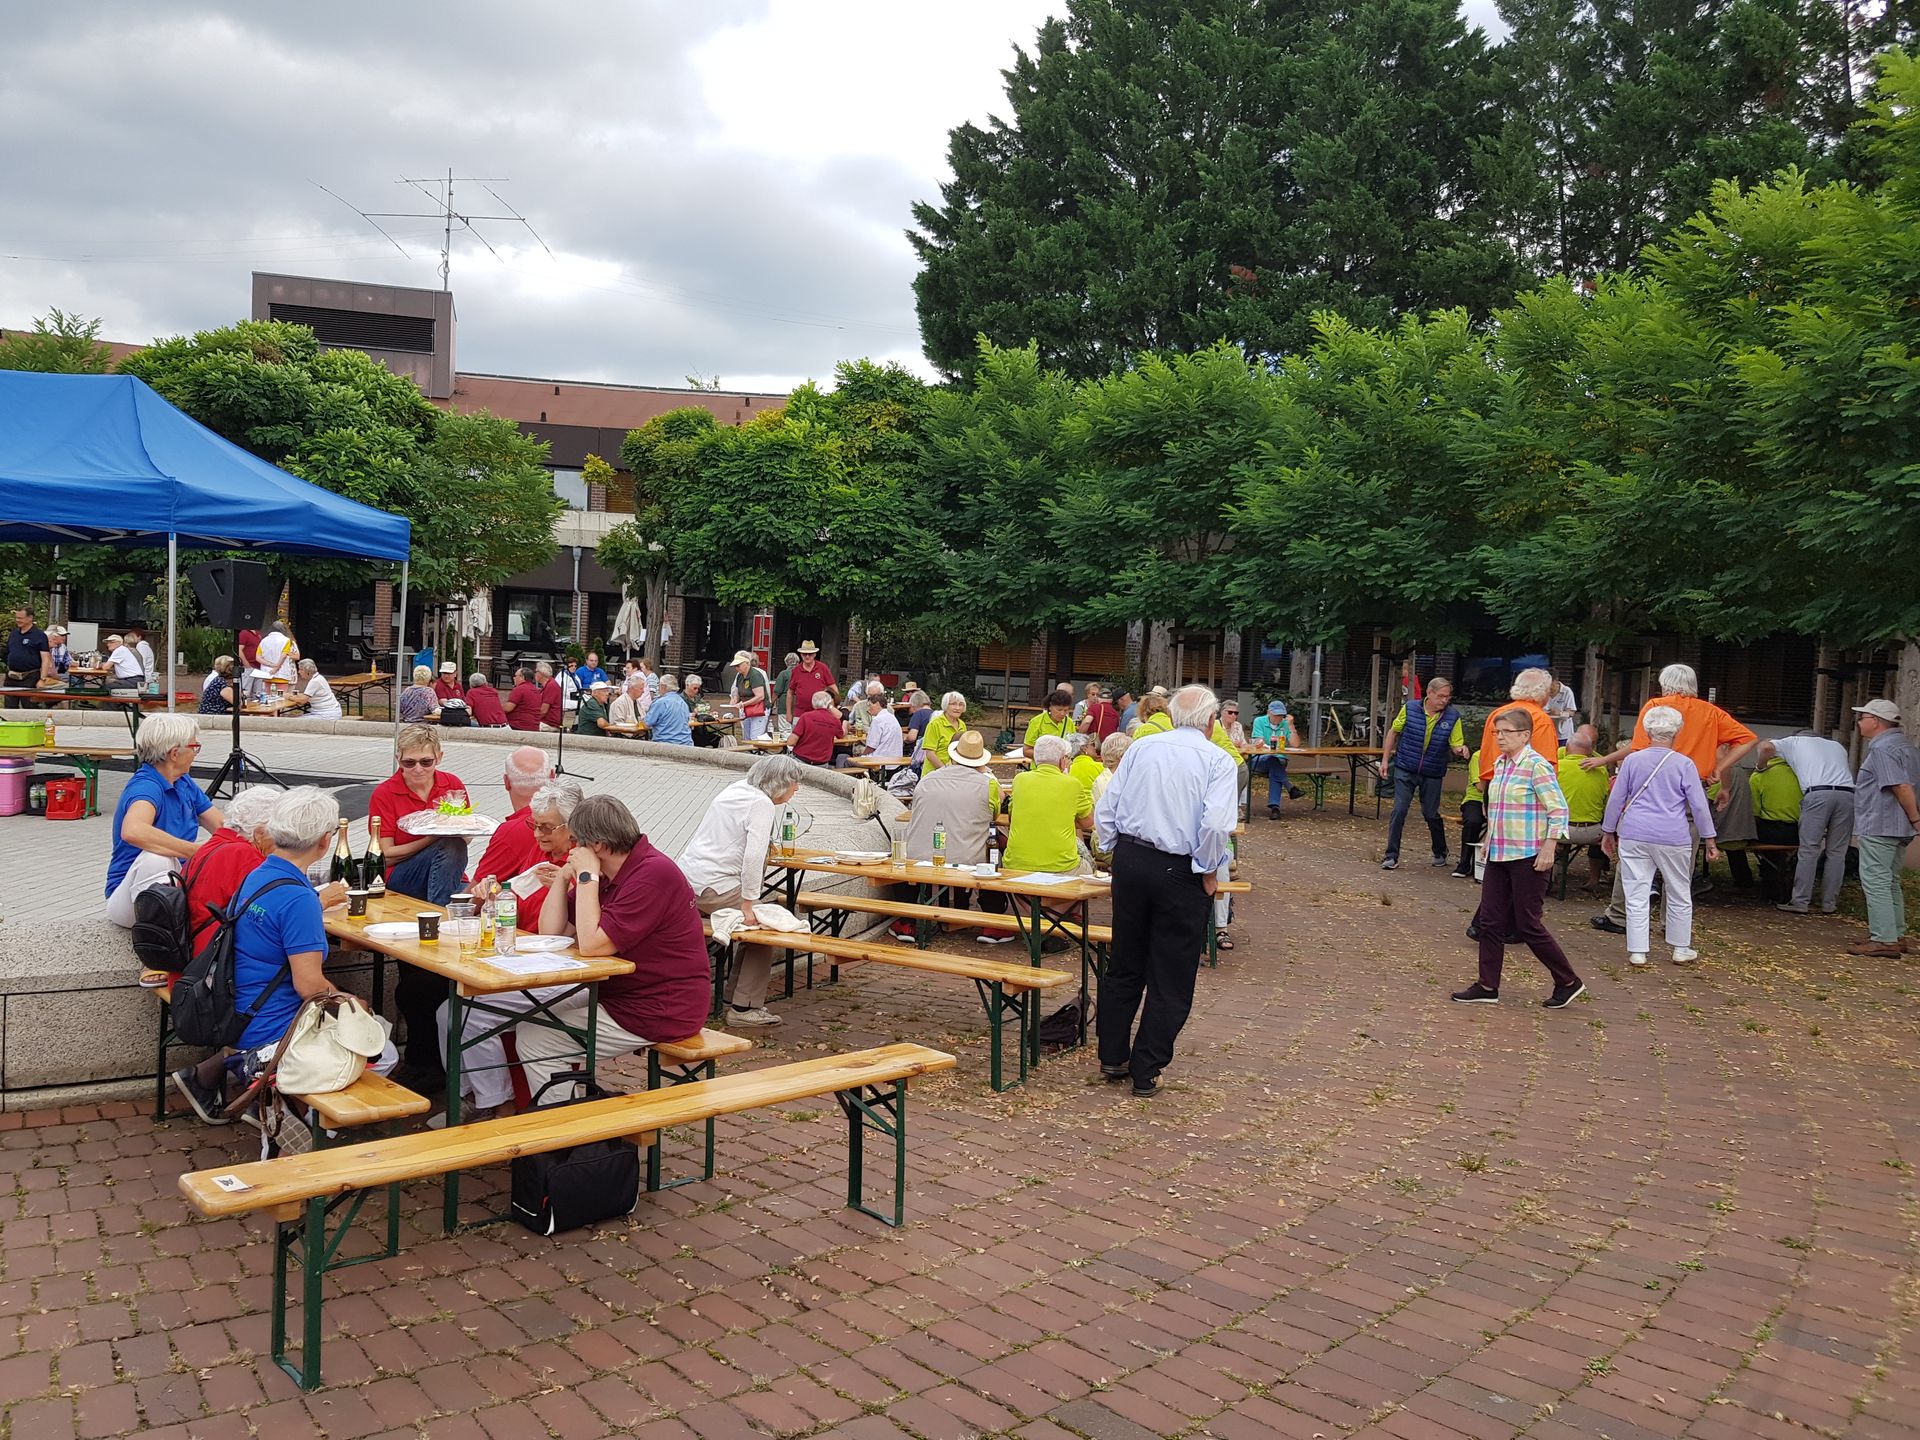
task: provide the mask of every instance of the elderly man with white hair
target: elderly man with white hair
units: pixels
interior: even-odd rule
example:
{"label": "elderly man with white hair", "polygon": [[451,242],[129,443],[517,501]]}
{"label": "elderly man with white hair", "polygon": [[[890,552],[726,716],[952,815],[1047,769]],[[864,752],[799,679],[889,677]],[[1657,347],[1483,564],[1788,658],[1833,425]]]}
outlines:
{"label": "elderly man with white hair", "polygon": [[641,724],[650,705],[645,674],[636,669],[625,676],[622,692],[612,700],[607,717],[610,725],[631,727]]}
{"label": "elderly man with white hair", "polygon": [[201,748],[198,721],[186,714],[157,714],[144,721],[133,745],[140,764],[120,795],[112,823],[113,838],[105,886],[107,920],[126,929],[134,922],[134,898],[140,891],[160,883],[198,850],[208,836],[223,828],[223,815],[188,773]]}
{"label": "elderly man with white hair", "polygon": [[[1659,676],[1660,695],[1643,705],[1631,741],[1605,756],[1591,756],[1579,762],[1586,769],[1617,765],[1633,752],[1647,749],[1653,744],[1645,719],[1655,708],[1666,707],[1680,713],[1682,724],[1672,747],[1675,753],[1694,767],[1704,786],[1719,783],[1722,809],[1731,799],[1730,772],[1758,744],[1756,735],[1722,708],[1699,698],[1697,673],[1688,665],[1675,663],[1663,668]],[[1607,911],[1590,919],[1592,927],[1613,934],[1626,934],[1626,914],[1621,869],[1616,865],[1611,899]]]}
{"label": "elderly man with white hair", "polygon": [[903,733],[898,718],[892,713],[885,690],[870,688],[864,697],[865,729],[865,754],[874,757],[900,757],[905,754]]}
{"label": "elderly man with white hair", "polygon": [[[740,909],[747,925],[756,925],[755,905],[763,896],[767,856],[781,812],[798,795],[803,771],[801,762],[787,755],[767,755],[755,761],[744,776],[725,787],[715,797],[677,861],[692,889],[702,915],[710,916],[723,909]],[[766,1026],[780,1023],[781,1018],[765,1007],[774,951],[768,946],[741,944],[728,986],[727,1023],[737,1026]]]}
{"label": "elderly man with white hair", "polygon": [[[1820,882],[1822,912],[1835,914],[1844,878],[1846,857],[1853,832],[1854,776],[1845,747],[1826,737],[1804,733],[1761,742],[1756,751],[1763,775],[1776,755],[1790,770],[1801,793],[1797,830],[1798,851],[1790,898],[1775,907],[1789,913],[1806,914],[1812,904],[1817,877]],[[1823,858],[1827,869],[1819,874]]]}
{"label": "elderly man with white hair", "polygon": [[[494,831],[480,861],[469,876],[476,898],[496,894],[505,884],[542,860],[547,850],[536,833],[532,805],[535,794],[552,778],[553,769],[545,752],[534,746],[519,746],[508,752],[501,781],[509,799],[509,813]],[[522,926],[530,931],[537,922],[539,909],[521,900]]]}
{"label": "elderly man with white hair", "polygon": [[1920,824],[1920,757],[1902,731],[1900,709],[1887,698],[1876,698],[1854,708],[1861,737],[1867,742],[1854,782],[1854,830],[1860,854],[1860,882],[1868,910],[1869,936],[1848,947],[1852,955],[1892,959],[1908,951],[1902,878],[1906,852]]}
{"label": "elderly man with white hair", "polygon": [[1651,884],[1656,871],[1662,880],[1665,937],[1675,964],[1686,964],[1698,956],[1692,944],[1693,833],[1706,837],[1708,860],[1718,859],[1714,819],[1698,769],[1674,748],[1686,722],[1678,708],[1661,705],[1645,710],[1639,720],[1650,744],[1630,754],[1620,768],[1606,806],[1602,845],[1610,858],[1617,858],[1625,904],[1629,964],[1644,968],[1649,958]]}
{"label": "elderly man with white hair", "polygon": [[[1070,747],[1066,739],[1056,735],[1041,736],[1033,746],[1032,767],[1016,776],[1009,792],[1009,828],[1003,860],[1009,870],[1073,873],[1080,868],[1080,836],[1093,830],[1091,794],[1069,773]],[[1049,938],[1047,945],[1054,949],[1065,948],[1067,942],[1058,936]]]}
{"label": "elderly man with white hair", "polygon": [[1099,986],[1097,1021],[1101,1074],[1112,1083],[1131,1079],[1135,1096],[1153,1095],[1191,1008],[1197,970],[1205,944],[1207,918],[1220,867],[1228,860],[1238,813],[1235,763],[1209,738],[1219,703],[1211,691],[1195,684],[1178,689],[1168,700],[1171,731],[1138,735],[1125,752],[1094,812],[1095,848],[1113,855],[1113,950]]}

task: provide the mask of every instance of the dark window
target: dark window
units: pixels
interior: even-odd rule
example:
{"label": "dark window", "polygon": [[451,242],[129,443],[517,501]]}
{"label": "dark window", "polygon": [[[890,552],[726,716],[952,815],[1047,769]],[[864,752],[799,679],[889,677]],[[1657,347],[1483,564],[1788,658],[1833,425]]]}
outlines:
{"label": "dark window", "polygon": [[305,325],[312,329],[321,343],[331,347],[370,350],[386,350],[430,354],[434,352],[435,324],[433,318],[406,316],[279,303],[269,304],[270,319]]}

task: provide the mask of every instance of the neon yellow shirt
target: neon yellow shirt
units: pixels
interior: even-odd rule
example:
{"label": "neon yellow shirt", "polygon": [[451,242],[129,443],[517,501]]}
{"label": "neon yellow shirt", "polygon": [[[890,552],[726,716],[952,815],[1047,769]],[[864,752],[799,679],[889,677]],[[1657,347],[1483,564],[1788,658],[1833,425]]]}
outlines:
{"label": "neon yellow shirt", "polygon": [[1564,754],[1557,763],[1557,777],[1569,807],[1569,823],[1576,825],[1598,824],[1603,822],[1611,781],[1610,772],[1604,767],[1588,770],[1581,768],[1581,756]]}
{"label": "neon yellow shirt", "polygon": [[1091,799],[1095,779],[1104,771],[1105,767],[1099,759],[1089,754],[1083,754],[1074,758],[1070,766],[1070,773],[1081,785]]}
{"label": "neon yellow shirt", "polygon": [[1012,815],[1003,862],[1008,869],[1073,873],[1078,868],[1077,819],[1092,814],[1092,800],[1074,776],[1048,765],[1023,772],[1014,779],[1010,797]]}
{"label": "neon yellow shirt", "polygon": [[1026,729],[1024,743],[1030,752],[1037,739],[1049,734],[1065,738],[1076,732],[1076,726],[1070,715],[1064,717],[1056,724],[1047,712],[1043,711],[1031,719]]}
{"label": "neon yellow shirt", "polygon": [[1142,735],[1155,732],[1170,733],[1173,728],[1169,713],[1163,711],[1139,720],[1136,725],[1134,733],[1136,737]]}

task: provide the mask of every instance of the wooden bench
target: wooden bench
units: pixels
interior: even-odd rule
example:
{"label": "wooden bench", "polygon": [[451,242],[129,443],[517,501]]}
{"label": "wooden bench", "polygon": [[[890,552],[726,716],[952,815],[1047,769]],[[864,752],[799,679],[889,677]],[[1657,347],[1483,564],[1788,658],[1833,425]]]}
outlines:
{"label": "wooden bench", "polygon": [[[647,1087],[649,1091],[714,1078],[717,1060],[752,1050],[752,1040],[723,1031],[704,1028],[694,1036],[681,1041],[651,1045],[647,1051],[648,1068]],[[661,1180],[661,1145],[649,1146],[647,1183],[649,1191],[677,1188],[698,1179],[710,1180],[714,1174],[716,1145],[716,1119],[710,1116],[705,1123],[704,1164],[701,1175],[665,1182]]]}
{"label": "wooden bench", "polygon": [[[997,1093],[1011,1087],[1004,1082],[1002,1020],[1011,1013],[1018,1021],[1018,1084],[1026,1079],[1030,1066],[1039,1062],[1040,993],[1075,980],[1072,974],[1028,964],[1016,964],[812,932],[747,929],[733,931],[731,944],[750,943],[830,959],[830,978],[837,980],[839,968],[844,964],[873,963],[973,980],[987,1017],[990,1035],[990,1084]],[[728,947],[720,948],[716,956],[715,1013],[724,1005]]]}
{"label": "wooden bench", "polygon": [[[906,1081],[955,1066],[954,1056],[919,1045],[902,1043],[458,1126],[189,1173],[177,1181],[182,1196],[202,1217],[221,1218],[266,1212],[276,1221],[271,1340],[271,1358],[306,1391],[321,1383],[322,1279],[327,1272],[388,1255],[336,1258],[367,1194],[373,1191],[592,1142],[628,1138],[788,1102],[834,1095],[848,1119],[848,1205],[892,1227],[903,1225],[906,1164]],[[894,1203],[890,1217],[864,1204],[863,1141],[869,1128],[894,1141]],[[287,1359],[288,1253],[299,1248],[303,1338],[298,1366]],[[397,1208],[390,1199],[389,1235],[397,1240]],[[336,1210],[343,1212],[337,1226],[328,1225]]]}

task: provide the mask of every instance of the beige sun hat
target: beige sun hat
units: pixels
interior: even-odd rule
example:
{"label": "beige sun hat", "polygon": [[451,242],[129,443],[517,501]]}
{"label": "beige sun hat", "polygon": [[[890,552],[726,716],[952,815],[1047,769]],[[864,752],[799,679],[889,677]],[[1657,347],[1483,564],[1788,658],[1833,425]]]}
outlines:
{"label": "beige sun hat", "polygon": [[971,768],[985,768],[990,762],[990,757],[981,734],[974,730],[967,730],[948,746],[948,757],[951,762]]}

